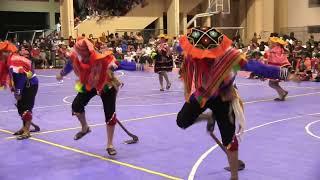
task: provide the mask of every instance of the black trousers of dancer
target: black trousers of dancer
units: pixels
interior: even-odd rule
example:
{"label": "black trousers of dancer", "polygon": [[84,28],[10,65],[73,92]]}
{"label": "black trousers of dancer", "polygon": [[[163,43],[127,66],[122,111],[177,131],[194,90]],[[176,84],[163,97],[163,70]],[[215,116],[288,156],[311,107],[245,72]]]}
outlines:
{"label": "black trousers of dancer", "polygon": [[218,97],[209,99],[203,108],[200,107],[200,105],[194,97],[190,98],[190,102],[186,102],[179,113],[178,112],[177,121],[177,125],[182,128],[185,129],[191,126],[197,119],[200,114],[201,114],[208,108],[212,110],[212,114],[216,120],[221,134],[222,140],[224,146],[228,146],[232,141],[235,134],[235,116],[232,108],[231,107],[231,102],[229,101],[222,101],[221,97],[219,95]]}
{"label": "black trousers of dancer", "polygon": [[23,90],[21,95],[21,99],[17,101],[17,107],[19,115],[22,116],[24,112],[28,111],[32,112],[35,103],[35,99],[38,91],[38,85],[26,85]]}
{"label": "black trousers of dancer", "polygon": [[[115,88],[110,88],[109,90],[105,92],[103,91],[100,96],[103,103],[103,106],[105,115],[105,119],[106,123],[111,119],[115,112],[116,104],[116,98],[117,92]],[[72,104],[72,112],[75,113],[81,113],[85,112],[85,107],[93,97],[97,95],[97,93],[96,89],[92,89],[91,91],[83,93],[78,93],[74,100]]]}

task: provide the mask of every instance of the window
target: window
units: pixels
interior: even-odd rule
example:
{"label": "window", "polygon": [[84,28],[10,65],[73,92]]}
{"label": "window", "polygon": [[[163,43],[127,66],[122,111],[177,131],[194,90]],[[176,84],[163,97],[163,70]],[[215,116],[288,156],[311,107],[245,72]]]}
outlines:
{"label": "window", "polygon": [[315,7],[320,7],[320,0],[309,0],[309,6],[310,8]]}
{"label": "window", "polygon": [[308,33],[320,33],[320,26],[308,26]]}

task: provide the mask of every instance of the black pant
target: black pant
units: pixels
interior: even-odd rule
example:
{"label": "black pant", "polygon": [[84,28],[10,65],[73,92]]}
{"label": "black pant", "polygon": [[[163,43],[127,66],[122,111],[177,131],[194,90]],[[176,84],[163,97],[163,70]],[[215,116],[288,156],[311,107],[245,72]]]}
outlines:
{"label": "black pant", "polygon": [[[105,121],[108,122],[112,117],[115,111],[116,103],[116,97],[117,93],[115,89],[116,88],[111,88],[106,92],[102,92],[100,96],[103,103],[103,105],[105,116]],[[91,91],[84,93],[78,93],[74,100],[73,99],[72,108],[72,112],[75,113],[81,113],[85,112],[85,107],[93,97],[97,95],[97,93],[96,89],[92,89]]]}
{"label": "black pant", "polygon": [[187,101],[184,105],[181,110],[178,114],[177,118],[177,122],[178,126],[184,129],[188,128],[189,127],[195,122],[199,115],[203,113],[207,108],[211,109],[214,117],[216,120],[221,134],[223,145],[225,146],[229,145],[232,141],[233,137],[235,134],[235,116],[232,108],[231,107],[231,103],[230,101],[224,102],[222,101],[221,97],[217,97],[213,99],[209,99],[206,104],[203,108],[201,108],[199,103],[193,98],[191,98],[189,104]]}
{"label": "black pant", "polygon": [[18,101],[17,102],[17,107],[19,115],[22,116],[22,114],[26,111],[30,111],[31,113],[35,103],[35,98],[37,94],[38,89],[38,85],[32,85],[30,86],[25,86],[23,90],[21,95],[21,99]]}

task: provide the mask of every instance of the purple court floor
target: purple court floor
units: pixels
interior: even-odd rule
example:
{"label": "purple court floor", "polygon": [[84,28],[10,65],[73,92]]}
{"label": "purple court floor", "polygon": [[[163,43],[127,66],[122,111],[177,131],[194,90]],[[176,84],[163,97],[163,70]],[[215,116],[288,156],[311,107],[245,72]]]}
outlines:
{"label": "purple court floor", "polygon": [[[159,92],[158,76],[154,73],[121,71],[116,73],[125,84],[119,93],[117,104],[117,113],[119,118],[127,128],[140,138],[139,143],[130,145],[122,144],[129,138],[118,126],[115,135],[114,144],[118,152],[117,156],[113,158],[108,157],[105,150],[106,138],[103,109],[99,98],[95,97],[86,109],[88,120],[92,128],[92,132],[79,141],[74,141],[73,136],[79,129],[79,123],[71,114],[71,103],[76,93],[73,87],[75,78],[72,74],[62,84],[57,83],[55,79],[56,70],[39,70],[37,73],[41,82],[34,110],[34,122],[41,126],[41,132],[34,134],[31,139],[23,141],[16,141],[11,133],[20,128],[21,122],[14,107],[15,99],[8,91],[0,91],[0,180],[87,180],[91,179],[126,180],[156,180],[167,179],[210,180],[227,180],[230,174],[223,169],[227,164],[226,157],[219,148],[205,131],[205,123],[196,125],[186,130],[179,129],[176,124],[176,115],[184,102],[182,85],[176,73],[169,73],[173,84],[169,91]],[[306,82],[298,84],[287,82],[281,84],[290,91],[286,102],[274,102],[277,93],[268,87],[266,82],[238,77],[236,81],[241,95],[245,102],[245,111],[247,122],[246,132],[240,144],[240,159],[246,163],[247,169],[239,173],[242,180],[320,180],[320,150],[320,83]],[[216,135],[220,135],[216,127]]]}

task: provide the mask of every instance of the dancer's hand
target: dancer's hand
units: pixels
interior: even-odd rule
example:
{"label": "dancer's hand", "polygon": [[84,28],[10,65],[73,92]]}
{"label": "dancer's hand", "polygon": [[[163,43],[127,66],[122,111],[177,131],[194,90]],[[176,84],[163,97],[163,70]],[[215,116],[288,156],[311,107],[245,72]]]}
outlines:
{"label": "dancer's hand", "polygon": [[56,77],[56,78],[58,81],[62,81],[63,80],[63,76],[61,74],[57,74]]}

